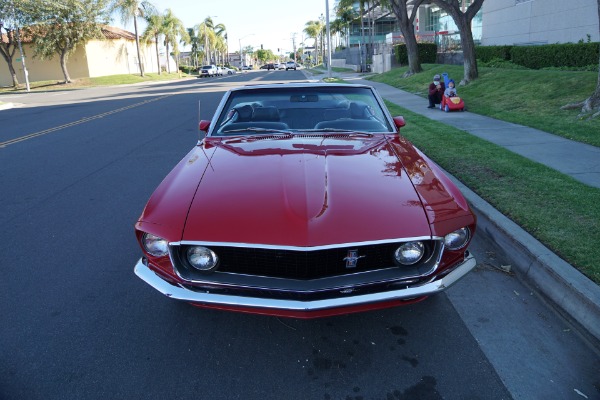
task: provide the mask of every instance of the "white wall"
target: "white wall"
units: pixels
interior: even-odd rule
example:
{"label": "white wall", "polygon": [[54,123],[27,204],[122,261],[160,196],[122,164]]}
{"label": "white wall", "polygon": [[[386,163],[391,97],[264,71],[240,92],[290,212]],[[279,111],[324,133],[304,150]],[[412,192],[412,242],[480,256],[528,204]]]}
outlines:
{"label": "white wall", "polygon": [[600,41],[597,0],[488,0],[483,3],[483,32],[482,45],[491,45],[575,43],[581,40],[588,41],[587,35],[591,35],[591,41]]}

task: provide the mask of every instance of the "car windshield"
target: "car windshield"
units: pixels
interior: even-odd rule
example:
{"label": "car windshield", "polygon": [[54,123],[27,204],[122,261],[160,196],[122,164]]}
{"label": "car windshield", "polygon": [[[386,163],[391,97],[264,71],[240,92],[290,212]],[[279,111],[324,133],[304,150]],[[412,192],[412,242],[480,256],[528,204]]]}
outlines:
{"label": "car windshield", "polygon": [[212,135],[254,135],[258,133],[285,132],[290,134],[312,132],[383,133],[394,132],[382,107],[371,89],[367,87],[338,85],[326,86],[287,87],[283,85],[275,88],[251,88],[232,91],[216,122]]}

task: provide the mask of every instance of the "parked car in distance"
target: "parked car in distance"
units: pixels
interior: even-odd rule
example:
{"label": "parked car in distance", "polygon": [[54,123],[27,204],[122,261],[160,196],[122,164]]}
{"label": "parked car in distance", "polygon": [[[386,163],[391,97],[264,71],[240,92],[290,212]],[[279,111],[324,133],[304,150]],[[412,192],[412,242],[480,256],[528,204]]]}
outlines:
{"label": "parked car in distance", "polygon": [[209,77],[216,76],[218,75],[218,71],[216,66],[214,65],[206,65],[201,67],[199,75],[201,77]]}
{"label": "parked car in distance", "polygon": [[278,63],[278,68],[276,69],[281,70],[285,70],[286,68],[286,63],[280,63],[279,65]]}
{"label": "parked car in distance", "polygon": [[476,229],[476,218],[459,190],[440,168],[399,133],[405,123],[403,117],[392,117],[375,89],[365,85],[314,83],[292,83],[248,86],[227,91],[211,121],[200,121],[201,139],[155,189],[134,227],[143,254],[133,269],[140,278],[166,296],[200,307],[299,318],[323,317],[415,303],[448,288],[476,266],[475,258],[467,250]]}
{"label": "parked car in distance", "polygon": [[242,68],[242,70],[252,70],[253,68],[253,66],[252,65],[246,66],[245,64]]}
{"label": "parked car in distance", "polygon": [[290,69],[296,70],[297,67],[296,62],[292,61],[288,61],[287,63],[286,61],[286,71]]}
{"label": "parked car in distance", "polygon": [[235,74],[237,71],[231,68],[227,67],[223,67],[223,73],[229,75]]}

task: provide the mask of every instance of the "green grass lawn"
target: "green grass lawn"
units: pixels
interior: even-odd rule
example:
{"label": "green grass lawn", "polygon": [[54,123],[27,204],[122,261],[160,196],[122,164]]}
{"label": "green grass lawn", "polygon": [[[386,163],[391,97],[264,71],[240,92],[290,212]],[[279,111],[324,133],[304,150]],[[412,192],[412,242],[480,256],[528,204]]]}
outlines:
{"label": "green grass lawn", "polygon": [[463,74],[463,66],[430,64],[423,64],[424,72],[405,78],[401,78],[407,67],[397,68],[385,73],[369,77],[372,81],[383,82],[406,91],[426,97],[428,85],[434,74],[448,73],[450,77],[456,81],[459,96],[465,100],[466,108],[471,112],[535,128],[577,141],[600,147],[600,117],[593,120],[578,120],[579,110],[561,110],[560,107],[566,104],[585,100],[595,89],[598,78],[598,72],[508,69],[483,67],[479,67],[479,78],[466,86],[458,86]]}
{"label": "green grass lawn", "polygon": [[429,119],[388,102],[388,107],[393,115],[403,115],[408,123],[400,132],[440,165],[500,211],[594,281],[600,285],[600,219],[600,189],[590,187],[554,170],[462,131]]}
{"label": "green grass lawn", "polygon": [[[101,77],[76,79],[71,83],[66,84],[62,82],[54,80],[50,81],[38,81],[30,83],[30,90],[35,91],[62,90],[77,89],[94,86],[108,86],[124,84],[130,84],[154,81],[172,80],[189,77],[195,78],[197,75],[188,75],[184,73],[179,74],[178,72],[169,73],[164,72],[160,74],[154,73],[146,73],[143,78],[138,74],[132,74],[114,75]],[[22,81],[19,88],[15,89],[11,87],[0,88],[0,93],[22,92],[26,91],[25,85]]]}

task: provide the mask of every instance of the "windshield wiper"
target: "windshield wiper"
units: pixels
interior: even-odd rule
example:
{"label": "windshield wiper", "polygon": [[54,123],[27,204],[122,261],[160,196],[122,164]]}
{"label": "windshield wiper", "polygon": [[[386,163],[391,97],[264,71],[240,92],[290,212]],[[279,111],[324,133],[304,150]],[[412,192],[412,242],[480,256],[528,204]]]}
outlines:
{"label": "windshield wiper", "polygon": [[265,128],[249,127],[247,128],[243,128],[225,131],[220,133],[224,135],[233,133],[248,132],[259,133],[272,134],[276,134],[284,136],[294,136],[291,132],[285,130]]}
{"label": "windshield wiper", "polygon": [[352,130],[348,129],[332,128],[322,128],[320,129],[303,129],[302,132],[317,133],[348,133],[350,137],[351,136],[362,136],[373,137],[374,135],[375,134],[369,132]]}

